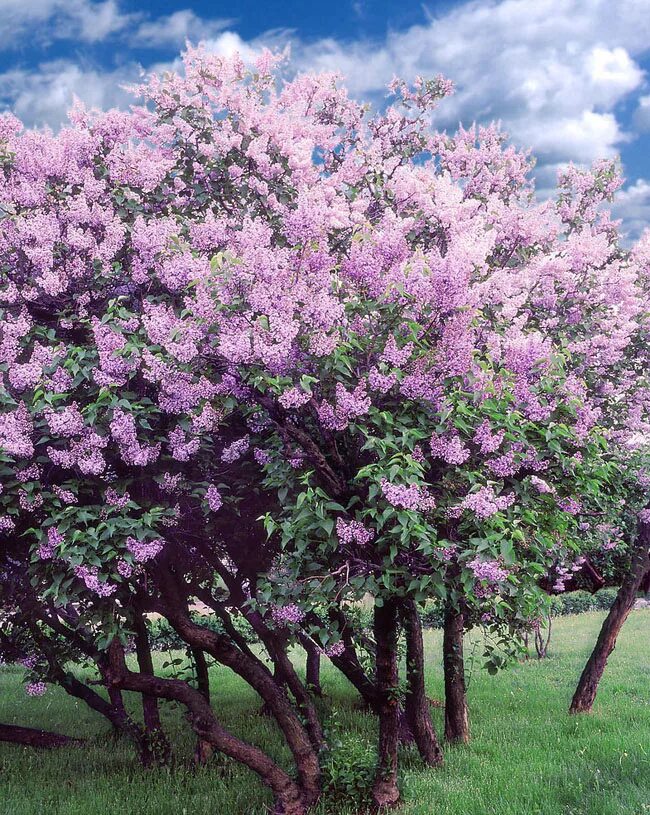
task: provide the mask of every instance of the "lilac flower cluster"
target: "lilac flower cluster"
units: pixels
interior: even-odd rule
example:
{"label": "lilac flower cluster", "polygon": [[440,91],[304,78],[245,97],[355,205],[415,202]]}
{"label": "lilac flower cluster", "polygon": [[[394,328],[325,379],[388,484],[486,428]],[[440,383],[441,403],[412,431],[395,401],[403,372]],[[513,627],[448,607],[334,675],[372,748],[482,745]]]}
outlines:
{"label": "lilac flower cluster", "polygon": [[126,541],[126,548],[133,556],[136,562],[143,563],[153,559],[161,552],[164,546],[164,541],[161,539],[155,539],[148,542],[140,541],[132,537],[128,537]]}
{"label": "lilac flower cluster", "polygon": [[489,420],[485,419],[482,423],[476,430],[473,440],[479,446],[481,454],[490,454],[495,452],[500,446],[505,435],[505,431],[501,430],[496,433],[492,433],[492,429]]}
{"label": "lilac flower cluster", "polygon": [[557,501],[557,505],[565,512],[572,515],[578,515],[582,511],[582,507],[580,502],[574,498],[570,497],[566,497],[561,499]]}
{"label": "lilac flower cluster", "polygon": [[57,526],[50,526],[47,532],[47,540],[40,543],[38,550],[38,555],[41,560],[50,560],[54,557],[57,547],[64,541],[64,537],[58,530]]}
{"label": "lilac flower cluster", "polygon": [[63,504],[70,505],[76,504],[78,500],[75,494],[70,490],[64,489],[58,486],[59,485],[55,485],[51,488],[53,492],[56,496]]}
{"label": "lilac flower cluster", "polygon": [[112,488],[108,487],[105,492],[105,500],[108,505],[113,506],[119,509],[124,509],[130,501],[130,495],[127,491],[122,495]]}
{"label": "lilac flower cluster", "polygon": [[516,456],[515,451],[511,450],[496,458],[489,459],[485,462],[488,469],[498,478],[505,478],[513,475],[517,473],[521,467],[520,463],[516,461]]}
{"label": "lilac flower cluster", "polygon": [[65,407],[60,413],[49,409],[45,411],[45,417],[51,432],[56,435],[68,438],[79,435],[83,432],[85,426],[85,422],[76,402],[72,402],[70,405]]}
{"label": "lilac flower cluster", "polygon": [[296,387],[292,387],[285,391],[278,397],[278,401],[285,409],[298,408],[306,404],[312,398],[311,394],[306,392],[301,389]]}
{"label": "lilac flower cluster", "polygon": [[487,486],[481,488],[476,492],[468,494],[457,508],[473,511],[479,519],[484,520],[502,510],[506,509],[514,503],[515,499],[514,493],[510,493],[506,495],[497,496],[491,487]]}
{"label": "lilac flower cluster", "polygon": [[530,477],[530,482],[533,487],[541,494],[554,494],[556,490],[543,479],[534,475]]}
{"label": "lilac flower cluster", "polygon": [[297,605],[292,603],[282,606],[276,605],[272,607],[271,612],[272,617],[276,625],[283,626],[290,624],[298,624],[303,620],[305,615],[303,610]]}
{"label": "lilac flower cluster", "polygon": [[207,488],[205,497],[211,511],[216,512],[222,507],[223,501],[220,493],[215,485],[212,484]]}
{"label": "lilac flower cluster", "polygon": [[363,524],[355,520],[347,521],[339,517],[336,522],[336,527],[337,535],[341,544],[353,545],[351,544],[365,545],[371,542],[375,536],[374,530],[367,529]]}
{"label": "lilac flower cluster", "polygon": [[34,697],[39,697],[44,695],[47,690],[47,686],[45,682],[41,681],[37,681],[26,684],[25,691],[29,696]]}
{"label": "lilac flower cluster", "polygon": [[335,408],[325,400],[318,407],[319,418],[323,426],[330,430],[342,431],[346,428],[351,420],[367,413],[371,406],[371,400],[367,393],[365,382],[360,382],[353,391],[349,391],[339,382],[336,386],[336,403]]}
{"label": "lilac flower cluster", "polygon": [[83,581],[87,588],[96,594],[101,597],[110,597],[116,590],[118,586],[100,581],[98,575],[98,570],[95,566],[88,567],[83,565],[79,565],[74,568],[75,575]]}
{"label": "lilac flower cluster", "polygon": [[225,463],[232,463],[245,455],[249,448],[250,444],[250,437],[247,435],[232,443],[224,449],[221,455],[221,460]]}
{"label": "lilac flower cluster", "polygon": [[491,583],[500,583],[507,579],[509,574],[508,570],[503,568],[499,562],[495,560],[482,560],[478,557],[467,563],[468,568],[472,570],[474,577],[478,580],[487,581]]}
{"label": "lilac flower cluster", "polygon": [[384,496],[389,503],[395,507],[426,512],[435,508],[436,504],[435,499],[429,494],[427,490],[414,484],[406,485],[391,484],[386,478],[381,479],[381,486]]}
{"label": "lilac flower cluster", "polygon": [[178,426],[171,431],[168,436],[172,457],[178,461],[183,462],[189,461],[190,458],[198,452],[200,445],[200,438],[188,438],[182,428]]}
{"label": "lilac flower cluster", "polygon": [[160,453],[160,444],[148,445],[141,445],[137,438],[136,424],[133,415],[117,408],[113,412],[113,417],[110,423],[111,435],[118,445],[122,459],[126,464],[134,466],[146,466],[156,461]]}
{"label": "lilac flower cluster", "polygon": [[470,451],[464,444],[459,435],[455,434],[448,437],[433,435],[430,441],[431,452],[434,457],[442,459],[449,464],[456,465],[462,464],[468,460],[470,456]]}
{"label": "lilac flower cluster", "polygon": [[341,656],[345,651],[345,646],[344,641],[340,640],[326,647],[323,651],[325,655],[331,658]]}

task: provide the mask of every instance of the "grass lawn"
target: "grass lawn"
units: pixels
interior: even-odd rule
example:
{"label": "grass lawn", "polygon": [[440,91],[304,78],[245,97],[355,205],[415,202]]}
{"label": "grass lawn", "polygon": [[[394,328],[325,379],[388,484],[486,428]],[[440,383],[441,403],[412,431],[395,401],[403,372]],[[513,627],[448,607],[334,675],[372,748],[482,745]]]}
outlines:
{"label": "grass lawn", "polygon": [[[467,642],[472,744],[447,750],[443,769],[425,770],[412,750],[402,752],[402,786],[405,802],[400,815],[650,815],[650,610],[634,611],[625,626],[600,687],[593,714],[570,718],[566,712],[575,683],[604,616],[597,612],[556,619],[549,658],[541,662],[531,659],[493,677],[481,669],[480,643]],[[166,727],[181,740],[178,766],[172,771],[141,771],[129,746],[112,740],[105,721],[58,689],[50,689],[44,697],[30,700],[22,690],[20,669],[0,666],[0,721],[48,729],[87,738],[88,746],[44,752],[0,743],[0,815],[261,815],[266,812],[270,796],[253,775],[220,756],[207,767],[195,769],[188,762],[194,742],[180,712],[165,704]],[[286,761],[288,755],[279,745],[272,721],[259,715],[259,699],[226,669],[211,668],[213,703],[227,726]],[[350,732],[353,749],[374,744],[375,718],[358,710],[356,697],[344,679],[328,664],[323,674],[329,733]],[[441,640],[439,631],[426,634],[429,695],[442,699]],[[319,806],[317,815],[357,815],[358,807],[330,801]],[[441,729],[442,710],[433,709],[436,726]]]}

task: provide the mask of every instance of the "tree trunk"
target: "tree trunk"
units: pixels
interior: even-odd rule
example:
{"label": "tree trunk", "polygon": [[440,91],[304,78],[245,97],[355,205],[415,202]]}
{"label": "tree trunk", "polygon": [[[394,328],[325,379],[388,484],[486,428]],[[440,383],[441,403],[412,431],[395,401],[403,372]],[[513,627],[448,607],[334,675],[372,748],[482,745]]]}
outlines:
{"label": "tree trunk", "polygon": [[[190,648],[195,667],[195,672],[198,691],[202,694],[208,703],[210,702],[210,688],[208,667],[204,652],[200,649],[194,648]],[[194,754],[194,759],[197,765],[205,765],[213,755],[213,749],[211,744],[204,739],[198,738]]]}
{"label": "tree trunk", "polygon": [[306,653],[306,684],[310,691],[317,696],[322,697],[322,689],[320,683],[320,671],[321,659],[320,652],[317,646],[309,640],[308,636],[301,636],[300,641]]}
{"label": "tree trunk", "polygon": [[602,626],[594,649],[587,662],[580,678],[569,709],[570,713],[590,712],[596,696],[597,690],[609,657],[615,647],[618,634],[634,605],[637,593],[650,567],[650,525],[639,521],[637,539],[632,555],[630,568],[620,587],[615,600]]}
{"label": "tree trunk", "polygon": [[455,743],[459,742],[468,743],[470,738],[469,727],[469,720],[466,696],[463,649],[464,617],[463,613],[449,605],[445,612],[443,643],[443,657],[445,688],[445,738],[448,742]]}
{"label": "tree trunk", "polygon": [[[145,765],[153,763],[164,765],[169,763],[171,756],[171,748],[168,740],[162,728],[157,698],[144,692],[142,696],[143,716],[145,734],[144,747],[142,758]],[[141,673],[147,676],[154,676],[154,669],[146,623],[143,615],[137,614],[134,620],[135,644],[137,661]]]}
{"label": "tree trunk", "polygon": [[204,652],[200,649],[194,648],[190,648],[195,665],[195,670],[198,689],[209,703],[210,701],[210,684],[208,667]]}
{"label": "tree trunk", "polygon": [[389,598],[380,606],[374,606],[374,629],[376,644],[376,665],[377,689],[379,697],[379,728],[378,765],[372,791],[373,803],[380,809],[392,808],[398,804],[400,796],[397,780],[399,731],[399,701],[397,695],[399,678],[397,653],[398,625],[397,605],[395,600]]}
{"label": "tree trunk", "polygon": [[0,741],[32,747],[47,749],[66,746],[79,746],[83,744],[82,740],[51,732],[35,729],[11,725],[0,724]]}
{"label": "tree trunk", "polygon": [[430,707],[426,694],[425,681],[425,657],[421,623],[416,604],[413,600],[406,600],[402,608],[402,618],[406,639],[406,667],[407,687],[405,701],[405,714],[416,744],[423,760],[430,766],[439,766],[443,760],[443,755],[431,720]]}
{"label": "tree trunk", "polygon": [[317,752],[308,733],[284,690],[274,678],[266,666],[257,658],[244,653],[227,637],[196,623],[188,616],[186,598],[180,592],[179,587],[171,574],[160,573],[159,578],[165,601],[165,615],[174,629],[188,645],[202,649],[222,664],[230,668],[256,690],[274,717],[285,738],[295,760],[300,787],[308,804],[314,803],[320,796],[320,766]]}
{"label": "tree trunk", "polygon": [[162,678],[128,671],[122,650],[111,646],[109,650],[110,663],[109,676],[111,683],[118,687],[160,698],[178,701],[186,707],[189,719],[199,739],[209,742],[212,746],[255,772],[272,791],[283,815],[306,815],[311,802],[306,799],[304,792],[287,773],[259,748],[238,738],[222,727],[204,696],[198,691],[182,680]]}

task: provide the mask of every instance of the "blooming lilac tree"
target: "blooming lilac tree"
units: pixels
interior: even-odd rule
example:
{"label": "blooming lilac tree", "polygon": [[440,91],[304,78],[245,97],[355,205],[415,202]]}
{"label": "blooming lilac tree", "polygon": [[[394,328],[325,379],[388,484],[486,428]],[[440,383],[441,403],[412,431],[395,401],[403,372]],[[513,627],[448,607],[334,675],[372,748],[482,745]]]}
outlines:
{"label": "blooming lilac tree", "polygon": [[[405,706],[419,749],[431,764],[440,758],[424,700],[417,602],[433,597],[445,605],[450,653],[460,648],[465,620],[480,620],[501,636],[537,615],[549,574],[558,592],[587,556],[616,549],[624,499],[635,510],[634,452],[623,444],[647,431],[647,277],[638,257],[624,251],[602,205],[620,182],[609,164],[563,173],[556,202],[534,202],[528,156],[513,149],[495,127],[463,130],[453,137],[430,130],[430,113],[451,88],[443,79],[391,84],[393,99],[384,112],[371,116],[330,75],[302,76],[281,85],[273,75],[277,59],[265,53],[251,72],[240,62],[189,49],[182,74],[153,77],[137,90],[146,104],[127,113],[72,110],[70,126],[57,134],[25,132],[11,115],[0,119],[0,181],[3,393],[0,418],[2,534],[27,542],[30,580],[40,600],[80,609],[79,623],[107,653],[107,677],[112,686],[185,703],[198,736],[251,768],[270,786],[287,815],[303,813],[319,795],[318,753],[324,742],[313,702],[287,656],[288,634],[310,638],[354,673],[345,631],[345,606],[370,593],[375,602],[375,702],[380,718],[379,763],[373,798],[379,807],[397,802],[398,681],[397,638],[401,618],[410,654]],[[256,689],[274,716],[296,761],[296,781],[262,752],[223,729],[204,695],[184,682],[128,669],[118,642],[151,609],[163,613],[190,646],[228,665]],[[276,665],[275,677],[233,630],[227,608],[246,613]],[[450,688],[462,691],[447,735],[465,737],[462,662],[449,666]],[[224,616],[225,634],[212,632],[189,614],[198,597]]]}

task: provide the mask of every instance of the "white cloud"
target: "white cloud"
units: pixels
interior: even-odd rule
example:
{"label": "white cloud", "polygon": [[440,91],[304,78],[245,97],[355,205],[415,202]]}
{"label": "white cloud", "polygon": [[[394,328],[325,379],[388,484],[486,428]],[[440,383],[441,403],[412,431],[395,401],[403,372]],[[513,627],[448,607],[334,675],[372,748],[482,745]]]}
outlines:
{"label": "white cloud", "polygon": [[[650,130],[650,95],[642,95],[645,79],[639,59],[650,50],[650,0],[475,0],[430,17],[425,23],[400,31],[389,31],[383,39],[342,41],[332,38],[304,42],[296,32],[277,30],[246,41],[234,30],[224,30],[227,20],[204,20],[188,8],[163,17],[129,17],[119,11],[118,0],[0,0],[5,22],[4,32],[48,23],[51,38],[73,30],[80,39],[100,39],[116,32],[130,46],[177,47],[185,39],[205,39],[210,50],[227,56],[237,51],[248,61],[265,46],[277,48],[292,44],[292,70],[334,70],[343,75],[352,95],[381,103],[387,84],[395,73],[407,79],[441,73],[454,80],[458,92],[442,104],[435,115],[436,126],[454,129],[461,122],[500,120],[517,144],[531,147],[539,162],[535,173],[542,195],[553,186],[557,169],[570,161],[588,163],[599,157],[612,156],[631,138],[620,117],[620,104],[638,95],[635,128]],[[127,104],[128,95],[117,84],[137,78],[137,66],[131,64],[106,73],[64,62],[46,64],[33,72],[15,70],[0,76],[0,96],[29,124],[46,121],[56,126],[76,92],[85,102],[102,107]],[[646,217],[646,181],[631,186],[622,194],[618,209],[632,223]]]}
{"label": "white cloud", "polygon": [[650,180],[644,179],[638,179],[635,183],[622,190],[617,196],[613,208],[614,216],[623,220],[625,230],[631,240],[636,240],[650,224]]}
{"label": "white cloud", "polygon": [[615,109],[619,102],[642,85],[643,73],[635,58],[650,47],[649,0],[482,0],[463,5],[402,32],[390,32],[382,43],[363,41],[344,43],[329,38],[312,43],[294,42],[294,56],[301,69],[338,70],[346,76],[352,92],[361,96],[380,94],[394,73],[411,80],[415,75],[444,74],[456,82],[457,94],[441,106],[436,119],[442,126],[454,127],[459,123],[500,119],[517,142],[531,146],[543,162],[574,160],[585,162],[613,154],[628,137],[617,120]]}
{"label": "white cloud", "polygon": [[233,21],[226,19],[204,19],[198,16],[190,9],[184,9],[175,12],[170,15],[142,22],[136,30],[131,39],[134,44],[153,47],[182,46],[187,39],[194,41],[210,38],[215,36]]}
{"label": "white cloud", "polygon": [[640,131],[645,132],[650,131],[650,95],[644,95],[639,98],[637,108],[634,117],[634,121],[636,126]]}
{"label": "white cloud", "polygon": [[2,17],[2,23],[0,27],[0,48],[12,48],[23,44],[26,37],[39,42],[46,42],[58,39],[75,39],[90,43],[98,42],[115,33],[122,31],[140,15],[122,13],[116,0],[103,0],[99,2],[92,0],[0,0],[0,13]]}
{"label": "white cloud", "polygon": [[55,129],[65,120],[67,111],[71,108],[74,96],[78,97],[88,106],[103,109],[126,106],[133,98],[120,86],[138,79],[142,69],[134,63],[111,72],[101,72],[91,68],[85,69],[74,63],[64,60],[58,60],[41,65],[38,70],[33,72],[17,69],[0,74],[0,101],[9,108],[28,126],[48,125]]}

